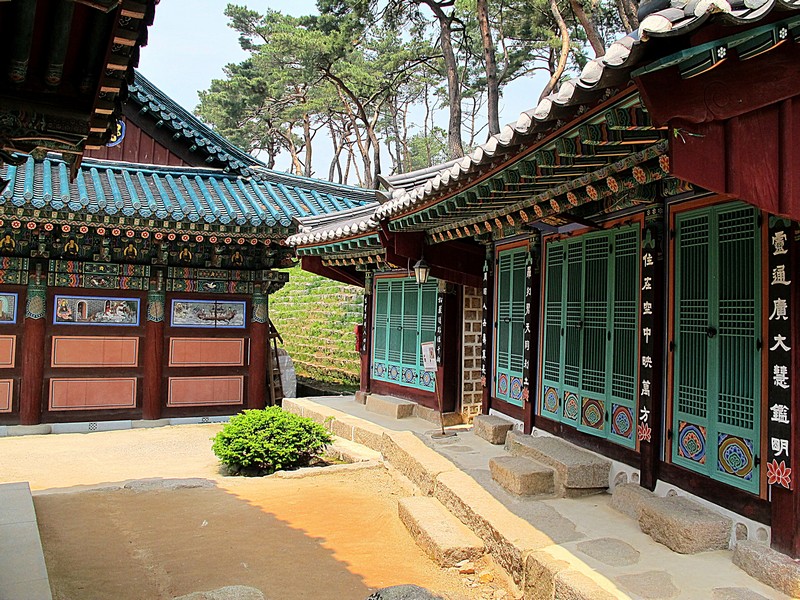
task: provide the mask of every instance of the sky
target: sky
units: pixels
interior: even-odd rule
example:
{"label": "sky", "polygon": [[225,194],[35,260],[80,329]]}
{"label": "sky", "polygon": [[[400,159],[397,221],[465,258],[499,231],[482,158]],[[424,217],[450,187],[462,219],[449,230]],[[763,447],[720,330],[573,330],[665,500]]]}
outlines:
{"label": "sky", "polygon": [[[149,28],[148,45],[142,48],[139,67],[140,72],[180,105],[193,112],[198,102],[197,91],[208,89],[212,80],[222,78],[224,65],[242,61],[247,55],[239,46],[237,33],[228,26],[228,21],[223,12],[229,0],[161,0],[156,9],[154,24]],[[533,108],[537,104],[539,92],[544,86],[544,81],[523,78],[507,87],[501,100],[501,125],[516,120],[520,112]],[[316,0],[235,0],[254,10],[263,11],[268,8],[297,16],[316,12]],[[330,159],[330,153],[315,152],[314,169],[317,175],[327,174],[327,164]],[[277,167],[281,169],[288,167],[288,157],[285,164],[279,162]]]}

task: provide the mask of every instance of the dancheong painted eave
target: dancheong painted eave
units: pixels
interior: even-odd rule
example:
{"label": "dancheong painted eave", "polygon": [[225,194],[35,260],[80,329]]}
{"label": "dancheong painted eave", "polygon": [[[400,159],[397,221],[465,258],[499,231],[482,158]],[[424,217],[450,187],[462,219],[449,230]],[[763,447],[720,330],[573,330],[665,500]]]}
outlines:
{"label": "dancheong painted eave", "polygon": [[216,170],[187,167],[166,167],[86,159],[79,169],[74,180],[70,181],[68,164],[61,160],[51,157],[41,161],[28,157],[20,166],[7,164],[0,168],[0,177],[11,182],[0,196],[0,206],[71,213],[74,221],[80,221],[80,214],[134,217],[182,223],[204,223],[222,225],[291,227],[293,218],[332,213],[368,203],[375,195],[370,191],[334,185],[325,186],[322,182],[278,174],[258,180],[226,174]]}

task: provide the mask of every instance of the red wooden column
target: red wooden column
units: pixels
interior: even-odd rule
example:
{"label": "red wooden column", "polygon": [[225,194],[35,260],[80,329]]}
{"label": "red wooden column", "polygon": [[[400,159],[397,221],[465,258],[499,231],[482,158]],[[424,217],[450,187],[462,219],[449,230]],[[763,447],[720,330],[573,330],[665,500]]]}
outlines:
{"label": "red wooden column", "polygon": [[[767,456],[763,462],[767,471],[767,481],[770,489],[771,525],[771,541],[772,547],[795,558],[800,557],[800,495],[797,469],[800,464],[800,429],[797,425],[800,415],[800,329],[796,325],[800,307],[800,244],[793,241],[798,232],[796,227],[786,227],[789,233],[786,243],[789,249],[789,253],[784,252],[781,256],[786,258],[784,262],[788,264],[786,279],[790,281],[789,290],[788,321],[791,333],[789,341],[779,340],[791,349],[784,353],[790,355],[788,371],[791,375],[788,393],[789,409],[788,420],[791,431],[788,448],[788,462],[791,470],[776,469]],[[762,352],[780,352],[777,338],[767,335]],[[769,230],[771,238],[767,246],[770,254],[774,253],[776,248],[773,230]],[[771,385],[768,384],[765,394],[770,407],[773,403],[769,392]],[[767,442],[768,454],[772,443],[768,426]],[[791,490],[783,486],[785,482],[780,476],[788,477]],[[768,314],[773,310],[774,305],[770,301],[766,307]],[[768,409],[766,418],[771,419],[772,411]],[[773,373],[768,373],[769,382],[772,382]],[[767,275],[772,279],[772,272]],[[775,217],[767,217],[771,221]]]}
{"label": "red wooden column", "polygon": [[19,411],[21,425],[35,425],[41,423],[45,334],[46,300],[46,286],[42,283],[43,277],[38,267],[36,274],[32,275],[27,290],[25,318],[23,329],[23,351],[21,359],[21,382],[19,397],[20,406]]}
{"label": "red wooden column", "polygon": [[269,332],[268,299],[260,290],[252,295],[252,317],[250,327],[250,361],[248,375],[247,408],[252,409],[262,409],[266,406],[267,388],[267,369],[271,367],[271,357],[269,351]]}
{"label": "red wooden column", "polygon": [[370,391],[370,358],[372,350],[372,323],[373,319],[372,294],[372,273],[367,273],[365,278],[363,308],[361,338],[358,350],[360,359],[360,382],[359,391],[355,397],[361,402],[366,402],[366,396]]}
{"label": "red wooden column", "polygon": [[164,337],[165,299],[159,278],[157,289],[149,291],[147,301],[147,318],[145,329],[143,363],[143,393],[142,418],[146,420],[156,420],[161,417],[162,403],[163,359]]}
{"label": "red wooden column", "polygon": [[490,243],[486,248],[486,254],[483,273],[482,286],[482,319],[481,338],[482,342],[481,349],[481,381],[483,388],[481,410],[481,414],[489,414],[490,403],[491,381],[493,376],[492,369],[493,311],[494,289],[494,248]]}

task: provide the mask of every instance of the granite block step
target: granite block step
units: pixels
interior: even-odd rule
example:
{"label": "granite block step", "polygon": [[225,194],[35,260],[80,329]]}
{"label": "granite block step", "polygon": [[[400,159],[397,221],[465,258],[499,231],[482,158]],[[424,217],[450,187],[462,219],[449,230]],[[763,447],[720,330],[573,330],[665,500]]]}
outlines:
{"label": "granite block step", "polygon": [[490,458],[489,465],[492,479],[507,491],[513,494],[521,496],[532,496],[554,493],[554,486],[555,474],[553,469],[536,461],[524,457],[508,456]]}
{"label": "granite block step", "polygon": [[562,439],[549,436],[531,436],[513,430],[508,433],[505,446],[506,450],[514,456],[520,456],[532,459],[553,468],[556,472],[555,493],[559,496],[575,498],[605,492],[608,488],[611,462],[603,457],[582,449]]}
{"label": "granite block step", "polygon": [[738,542],[734,550],[733,563],[749,575],[770,586],[794,598],[800,597],[800,564],[788,556],[777,551],[762,543],[754,541],[743,540]]}
{"label": "granite block step", "polygon": [[485,554],[485,545],[471,530],[455,517],[437,499],[427,496],[402,498],[398,503],[399,518],[405,525],[418,545],[442,567],[451,567],[464,560],[474,560]]}
{"label": "granite block step", "polygon": [[51,592],[32,498],[28,482],[0,484],[0,560],[0,598],[27,600],[52,600]]}
{"label": "granite block step", "polygon": [[512,423],[500,417],[492,415],[478,415],[474,418],[473,425],[473,433],[477,436],[487,441],[492,444],[501,445],[505,443],[507,434],[514,427]]}
{"label": "granite block step", "polygon": [[733,525],[732,520],[703,506],[688,498],[679,496],[655,497],[642,502],[639,517],[640,529],[655,541],[665,545],[675,552],[683,554],[693,554],[707,551],[728,549]]}
{"label": "granite block step", "polygon": [[414,412],[415,403],[410,401],[390,396],[386,396],[374,394],[368,394],[366,401],[366,410],[378,414],[392,418],[397,419],[407,418],[413,416]]}

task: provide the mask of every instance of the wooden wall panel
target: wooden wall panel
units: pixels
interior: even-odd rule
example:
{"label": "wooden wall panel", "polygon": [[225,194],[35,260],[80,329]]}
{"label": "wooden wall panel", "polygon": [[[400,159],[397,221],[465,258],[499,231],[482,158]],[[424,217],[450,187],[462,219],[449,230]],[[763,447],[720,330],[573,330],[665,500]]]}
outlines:
{"label": "wooden wall panel", "polygon": [[243,366],[245,357],[245,338],[182,338],[174,337],[170,339],[169,367],[216,367]]}
{"label": "wooden wall panel", "polygon": [[118,368],[129,367],[134,368],[138,366],[138,337],[75,336],[53,336],[51,366],[57,368],[92,367],[114,367]]}
{"label": "wooden wall panel", "polygon": [[216,405],[237,405],[243,403],[243,376],[219,376],[217,377],[169,377],[169,384],[167,406],[193,406]]}
{"label": "wooden wall panel", "polygon": [[95,150],[89,150],[84,154],[88,158],[92,158],[139,163],[164,165],[183,166],[188,164],[184,160],[144,131],[127,117],[122,117],[126,124],[126,134],[122,141],[117,146],[100,148]]}
{"label": "wooden wall panel", "polygon": [[0,382],[0,413],[7,413],[12,412],[13,386],[13,379],[2,379]]}
{"label": "wooden wall panel", "polygon": [[137,381],[135,377],[127,378],[54,378],[50,380],[49,401],[49,411],[63,410],[109,409],[130,408],[136,408],[136,397]]}
{"label": "wooden wall panel", "polygon": [[[0,368],[15,368],[16,340],[16,335],[0,335]],[[2,395],[2,391],[0,391],[0,395]]]}

